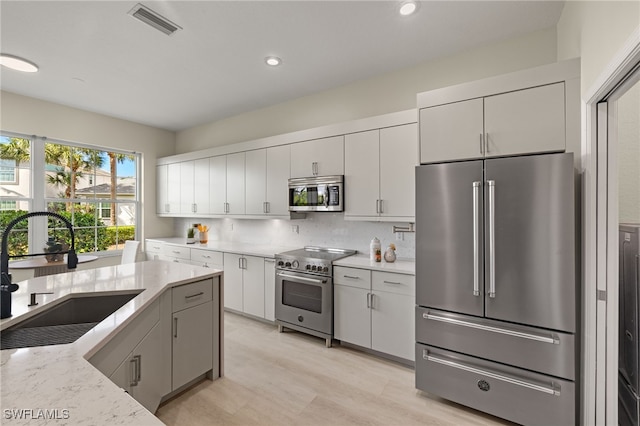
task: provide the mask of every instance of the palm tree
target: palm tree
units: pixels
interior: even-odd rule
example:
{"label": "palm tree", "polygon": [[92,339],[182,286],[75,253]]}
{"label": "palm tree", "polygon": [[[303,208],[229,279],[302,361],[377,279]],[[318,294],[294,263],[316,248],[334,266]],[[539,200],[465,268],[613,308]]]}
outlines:
{"label": "palm tree", "polygon": [[[65,198],[70,199],[75,199],[75,191],[78,180],[82,177],[85,170],[101,167],[103,163],[103,159],[101,151],[83,148],[78,148],[62,145],[47,143],[45,146],[45,160],[47,164],[52,164],[58,166],[55,174],[48,176],[47,181],[51,184],[64,187]],[[71,202],[67,202],[67,210],[70,210]]]}
{"label": "palm tree", "polygon": [[21,163],[29,161],[30,157],[30,141],[26,139],[11,137],[13,138],[9,138],[9,142],[0,144],[0,159],[11,159],[15,160],[17,166]]}

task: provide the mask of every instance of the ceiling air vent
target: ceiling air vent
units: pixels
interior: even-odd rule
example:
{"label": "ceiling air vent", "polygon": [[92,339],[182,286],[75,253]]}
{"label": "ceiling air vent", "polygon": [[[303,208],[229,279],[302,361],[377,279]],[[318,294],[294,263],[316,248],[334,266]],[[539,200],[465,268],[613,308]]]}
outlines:
{"label": "ceiling air vent", "polygon": [[128,13],[132,16],[158,30],[168,35],[172,34],[178,30],[182,29],[181,27],[173,23],[147,7],[141,4],[138,4]]}

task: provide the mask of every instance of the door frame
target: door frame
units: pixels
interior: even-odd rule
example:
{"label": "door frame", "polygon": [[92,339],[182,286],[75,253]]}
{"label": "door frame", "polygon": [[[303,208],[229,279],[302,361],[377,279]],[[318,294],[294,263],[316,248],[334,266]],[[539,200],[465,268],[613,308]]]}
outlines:
{"label": "door frame", "polygon": [[581,423],[587,425],[618,424],[617,398],[618,374],[618,261],[617,246],[618,234],[617,151],[614,129],[607,124],[615,114],[615,105],[601,102],[617,87],[640,60],[640,27],[631,36],[608,65],[592,87],[583,97],[583,126],[582,149],[583,179],[583,245],[582,249],[583,263],[584,291],[582,297],[583,349],[581,399]]}

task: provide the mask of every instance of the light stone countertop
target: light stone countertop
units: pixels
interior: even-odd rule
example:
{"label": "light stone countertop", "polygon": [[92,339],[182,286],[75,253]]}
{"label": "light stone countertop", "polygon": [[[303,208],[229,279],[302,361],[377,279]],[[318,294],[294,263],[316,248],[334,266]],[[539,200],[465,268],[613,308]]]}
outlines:
{"label": "light stone countertop", "polygon": [[333,262],[334,266],[354,267],[355,268],[367,269],[375,271],[379,271],[412,275],[415,275],[415,261],[406,259],[397,259],[394,263],[389,263],[383,260],[380,262],[372,262],[368,255],[353,255]]}
{"label": "light stone countertop", "polygon": [[[35,278],[18,283],[20,287],[12,296],[12,317],[0,320],[0,331],[51,306],[73,294],[87,294],[143,291],[72,344],[6,350],[0,350],[0,423],[10,425],[60,424],[77,425],[163,425],[163,423],[112,382],[86,360],[102,347],[160,295],[166,289],[193,281],[222,275],[222,271],[184,264],[162,261],[141,262],[72,272]],[[27,307],[31,292],[51,292],[55,294],[37,295],[38,306]],[[13,418],[14,410],[22,410],[22,419]],[[48,420],[42,410],[47,410],[56,420]]]}
{"label": "light stone countertop", "polygon": [[208,244],[201,244],[198,242],[191,244],[186,244],[186,238],[176,237],[163,237],[159,238],[149,238],[148,241],[156,241],[188,248],[201,249],[231,253],[257,256],[262,257],[268,257],[272,258],[276,254],[283,252],[300,248],[300,247],[281,246],[271,245],[261,245],[238,242],[214,241],[209,240]]}

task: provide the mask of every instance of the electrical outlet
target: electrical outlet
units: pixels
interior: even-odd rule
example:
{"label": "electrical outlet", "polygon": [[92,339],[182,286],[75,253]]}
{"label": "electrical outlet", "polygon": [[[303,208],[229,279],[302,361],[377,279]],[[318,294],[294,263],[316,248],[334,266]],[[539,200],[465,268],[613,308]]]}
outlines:
{"label": "electrical outlet", "polygon": [[296,234],[299,234],[299,225],[292,225],[292,232]]}
{"label": "electrical outlet", "polygon": [[403,241],[404,239],[404,233],[400,232],[396,232],[395,234],[396,236],[396,240],[399,241]]}

